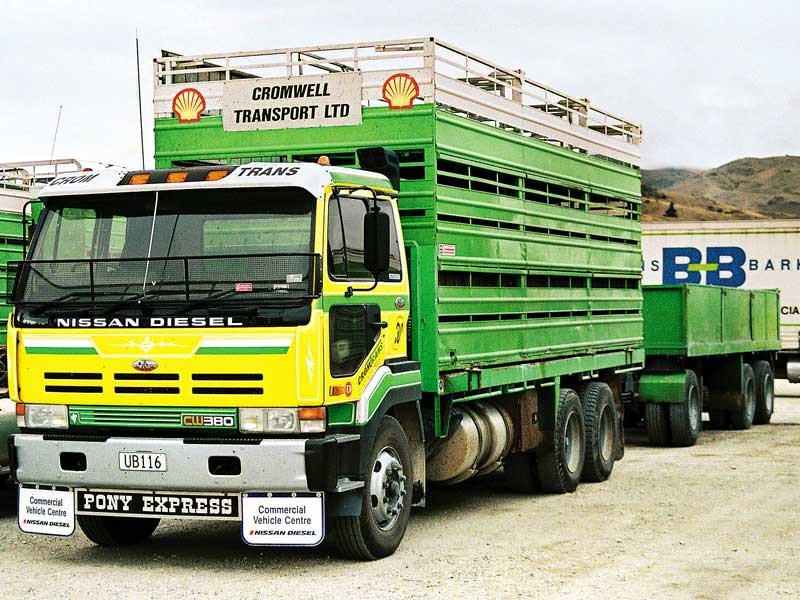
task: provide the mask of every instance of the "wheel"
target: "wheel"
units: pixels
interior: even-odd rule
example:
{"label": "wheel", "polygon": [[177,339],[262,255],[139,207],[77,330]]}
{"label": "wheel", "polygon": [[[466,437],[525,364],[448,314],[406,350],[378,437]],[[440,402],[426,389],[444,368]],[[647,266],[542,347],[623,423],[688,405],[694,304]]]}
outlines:
{"label": "wheel", "polygon": [[0,358],[0,387],[6,387],[8,380],[8,375],[7,354],[4,352]]}
{"label": "wheel", "polygon": [[645,422],[648,437],[651,443],[658,445],[665,445],[670,442],[669,419],[668,405],[661,403],[657,403],[649,402],[644,404]]}
{"label": "wheel", "polygon": [[618,416],[613,393],[607,384],[600,382],[591,382],[581,389],[581,396],[584,412],[585,433],[586,437],[584,464],[581,479],[588,482],[599,482],[607,480],[613,470],[618,443]]}
{"label": "wheel", "polygon": [[730,424],[733,429],[743,430],[748,429],[752,426],[756,405],[756,398],[754,374],[752,367],[748,364],[743,364],[742,390],[740,406],[735,410],[728,413],[729,420]]}
{"label": "wheel", "polygon": [[390,555],[397,549],[406,531],[411,511],[411,489],[406,487],[406,482],[413,482],[412,463],[408,439],[400,423],[391,416],[383,416],[373,443],[370,461],[372,468],[362,492],[362,506],[361,515],[357,517],[336,517],[332,523],[332,531],[337,549],[345,556],[363,560],[373,560]]}
{"label": "wheel", "polygon": [[769,362],[760,360],[753,363],[756,405],[753,424],[769,424],[774,408],[774,377],[772,368]]}
{"label": "wheel", "polygon": [[538,478],[543,491],[550,493],[559,493],[574,492],[580,480],[584,462],[584,444],[585,436],[583,412],[579,397],[575,391],[570,389],[562,389],[559,398],[555,428],[549,435],[551,442],[537,451],[535,460]]}
{"label": "wheel", "polygon": [[137,544],[149,538],[158,526],[160,519],[154,518],[141,518],[77,515],[77,522],[84,534],[94,543],[101,546],[120,546]]}
{"label": "wheel", "polygon": [[670,404],[668,408],[669,414],[669,427],[671,435],[671,442],[673,446],[692,446],[696,443],[702,427],[702,402],[700,390],[696,374],[691,370],[687,370],[684,387],[684,394],[682,402]]}
{"label": "wheel", "polygon": [[716,429],[727,429],[729,426],[729,419],[727,411],[709,411],[709,423],[711,428]]}
{"label": "wheel", "polygon": [[506,485],[514,492],[527,494],[537,492],[541,489],[536,472],[535,455],[532,453],[512,453],[504,460],[504,470]]}

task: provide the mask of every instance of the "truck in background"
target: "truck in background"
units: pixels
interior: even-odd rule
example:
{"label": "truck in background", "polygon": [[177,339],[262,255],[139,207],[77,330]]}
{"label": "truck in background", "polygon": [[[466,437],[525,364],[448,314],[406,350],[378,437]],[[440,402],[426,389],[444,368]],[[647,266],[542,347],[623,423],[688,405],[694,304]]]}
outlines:
{"label": "truck in background", "polygon": [[800,383],[800,242],[800,220],[782,220],[760,220],[703,222],[648,223],[642,224],[643,283],[647,285],[696,284],[714,285],[747,289],[780,289],[780,330],[781,348],[775,363],[775,377]]}
{"label": "truck in background", "polygon": [[13,280],[8,271],[8,262],[23,259],[24,253],[25,227],[39,215],[39,206],[32,201],[38,189],[61,174],[82,171],[82,165],[75,159],[54,159],[49,160],[0,163],[0,481],[6,480],[10,472],[9,458],[7,441],[10,435],[18,431],[14,403],[9,399],[5,388],[7,381],[6,329],[11,307],[6,301],[9,290],[8,282]]}

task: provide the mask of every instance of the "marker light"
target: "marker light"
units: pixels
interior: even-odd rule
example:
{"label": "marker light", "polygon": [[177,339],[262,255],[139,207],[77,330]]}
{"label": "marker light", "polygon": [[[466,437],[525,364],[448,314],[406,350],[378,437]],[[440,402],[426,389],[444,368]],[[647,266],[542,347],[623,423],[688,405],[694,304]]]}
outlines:
{"label": "marker light", "polygon": [[320,156],[317,162],[318,165],[326,166],[330,166],[331,164],[329,157],[327,155],[323,155],[321,156]]}
{"label": "marker light", "polygon": [[206,174],[205,181],[217,181],[225,177],[230,173],[226,170],[211,170]]}
{"label": "marker light", "polygon": [[150,177],[150,173],[142,173],[140,174],[136,174],[132,175],[128,183],[131,185],[140,185],[148,183]]}
{"label": "marker light", "polygon": [[320,433],[325,431],[326,423],[326,407],[305,407],[298,410],[300,422],[300,430],[304,433]]}
{"label": "marker light", "polygon": [[166,183],[180,183],[185,182],[187,178],[189,173],[185,171],[181,172],[173,172],[168,174],[166,179]]}

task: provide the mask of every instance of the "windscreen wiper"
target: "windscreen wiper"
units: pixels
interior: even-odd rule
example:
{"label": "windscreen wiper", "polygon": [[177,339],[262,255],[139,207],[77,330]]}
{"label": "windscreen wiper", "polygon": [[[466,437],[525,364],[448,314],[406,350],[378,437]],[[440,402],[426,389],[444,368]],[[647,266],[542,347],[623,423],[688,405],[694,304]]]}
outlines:
{"label": "windscreen wiper", "polygon": [[80,292],[74,291],[56,298],[43,303],[31,310],[31,315],[39,315],[48,308],[72,298],[84,298],[88,296],[92,296],[93,292],[90,290],[85,290]]}

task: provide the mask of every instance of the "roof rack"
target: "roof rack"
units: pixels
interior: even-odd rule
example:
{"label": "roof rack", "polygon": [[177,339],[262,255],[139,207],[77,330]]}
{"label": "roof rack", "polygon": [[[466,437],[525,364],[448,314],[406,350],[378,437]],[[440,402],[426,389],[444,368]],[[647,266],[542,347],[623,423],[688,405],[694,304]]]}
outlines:
{"label": "roof rack", "polygon": [[58,159],[32,161],[25,161],[9,163],[0,163],[0,189],[23,191],[29,191],[34,188],[45,184],[62,174],[72,172],[78,172],[82,170],[82,165],[78,160],[70,158]]}
{"label": "roof rack", "polygon": [[602,156],[628,164],[639,164],[642,129],[640,125],[592,105],[588,99],[573,97],[527,77],[523,71],[506,68],[432,37],[424,38],[188,56],[164,52],[163,56],[154,60],[154,104],[156,118],[172,116],[172,100],[176,92],[190,82],[201,89],[206,100],[206,114],[221,114],[223,81],[248,77],[279,77],[354,72],[361,73],[363,105],[368,106],[384,105],[381,87],[387,77],[398,72],[410,73],[419,83],[421,93],[416,103],[434,103],[440,108],[486,124],[581,152]]}

